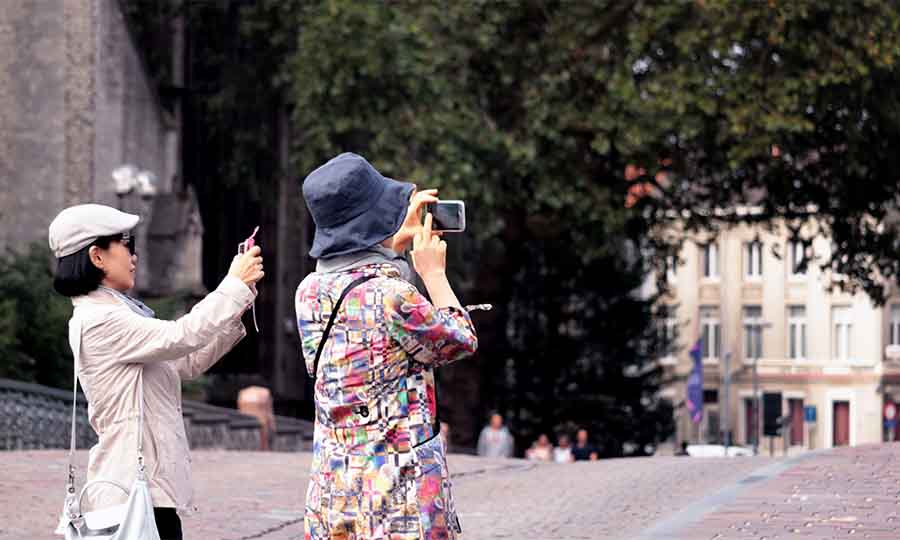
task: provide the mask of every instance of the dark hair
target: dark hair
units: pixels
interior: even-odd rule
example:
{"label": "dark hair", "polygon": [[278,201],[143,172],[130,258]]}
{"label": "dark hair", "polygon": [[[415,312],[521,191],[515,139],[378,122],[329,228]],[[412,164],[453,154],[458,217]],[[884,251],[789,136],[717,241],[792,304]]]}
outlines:
{"label": "dark hair", "polygon": [[55,290],[62,295],[69,297],[74,297],[87,294],[97,289],[105,275],[103,271],[95,266],[90,259],[89,253],[90,247],[95,245],[102,249],[108,249],[111,242],[123,239],[123,234],[100,237],[91,244],[75,253],[59,258],[53,285]]}

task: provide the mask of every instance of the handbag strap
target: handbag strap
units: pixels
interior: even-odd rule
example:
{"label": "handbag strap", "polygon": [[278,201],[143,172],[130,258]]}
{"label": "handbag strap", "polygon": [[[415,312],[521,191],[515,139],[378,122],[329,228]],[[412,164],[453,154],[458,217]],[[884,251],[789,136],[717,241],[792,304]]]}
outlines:
{"label": "handbag strap", "polygon": [[143,366],[141,366],[138,389],[139,396],[138,441],[137,449],[138,457],[138,479],[145,480],[144,471],[143,440],[144,406],[143,383]]}
{"label": "handbag strap", "polygon": [[314,361],[314,368],[312,374],[313,379],[317,378],[319,360],[336,318],[340,307],[347,294],[354,288],[376,277],[376,275],[365,275],[351,282],[342,292],[333,307],[330,316],[318,345],[316,355]]}
{"label": "handbag strap", "polygon": [[[70,447],[68,455],[68,462],[67,471],[68,475],[67,484],[67,491],[70,495],[74,495],[75,491],[75,478],[74,455],[76,448],[76,425],[77,406],[78,366],[80,359],[80,353],[82,328],[81,321],[74,317],[71,324],[74,324],[77,332],[77,338],[73,343],[73,393],[70,436]],[[74,331],[70,327],[70,332]]]}

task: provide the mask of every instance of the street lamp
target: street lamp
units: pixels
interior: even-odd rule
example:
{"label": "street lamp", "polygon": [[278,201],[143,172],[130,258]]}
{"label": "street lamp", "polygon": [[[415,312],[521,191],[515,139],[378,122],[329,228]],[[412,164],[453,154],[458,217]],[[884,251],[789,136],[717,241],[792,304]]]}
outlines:
{"label": "street lamp", "polygon": [[136,187],[136,177],[139,171],[136,166],[129,164],[125,164],[118,167],[112,171],[111,175],[113,179],[116,195],[120,198],[129,193]]}
{"label": "street lamp", "polygon": [[130,164],[126,164],[118,167],[112,171],[111,175],[114,181],[116,195],[123,196],[130,193],[136,189],[143,196],[152,196],[156,194],[157,190],[156,184],[157,180],[156,174],[149,170],[140,170],[135,166]]}
{"label": "street lamp", "polygon": [[156,175],[152,172],[147,170],[141,170],[134,177],[136,187],[142,197],[151,197],[155,195],[157,191],[156,183],[157,179]]}
{"label": "street lamp", "polygon": [[137,166],[130,164],[123,164],[113,170],[111,174],[114,184],[114,189],[119,202],[119,209],[122,210],[122,201],[124,197],[136,190],[142,198],[149,198],[155,196],[157,192],[157,178],[156,174],[148,170],[141,170]]}

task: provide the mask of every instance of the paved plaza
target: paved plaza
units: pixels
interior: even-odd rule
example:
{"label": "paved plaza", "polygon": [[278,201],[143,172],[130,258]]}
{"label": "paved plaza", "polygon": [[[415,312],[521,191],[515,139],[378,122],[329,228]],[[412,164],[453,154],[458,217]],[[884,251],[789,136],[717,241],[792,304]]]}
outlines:
{"label": "paved plaza", "polygon": [[[485,460],[469,456],[451,456],[455,492],[465,539],[546,539],[725,540],[801,538],[829,539],[840,538],[900,539],[900,443],[811,453],[787,459],[753,458],[694,458],[664,457],[610,460],[566,465],[536,464],[520,460]],[[311,455],[307,454],[194,451],[193,460],[198,511],[184,519],[186,538],[208,540],[288,540],[302,538],[302,507]],[[60,451],[0,452],[0,540],[49,539],[63,496],[65,452]],[[79,452],[78,459],[83,467],[87,453]]]}

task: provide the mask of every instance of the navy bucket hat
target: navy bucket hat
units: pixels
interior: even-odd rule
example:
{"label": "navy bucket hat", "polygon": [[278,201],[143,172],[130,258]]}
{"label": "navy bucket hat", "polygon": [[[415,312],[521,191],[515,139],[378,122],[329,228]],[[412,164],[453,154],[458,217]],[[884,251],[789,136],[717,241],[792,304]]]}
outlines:
{"label": "navy bucket hat", "polygon": [[414,184],[397,181],[383,176],[363,157],[353,153],[342,153],[319,167],[307,176],[302,185],[303,195],[316,227],[313,243],[310,253],[311,258],[324,259],[366,249],[376,245],[396,234],[405,219],[410,197],[415,188]]}

